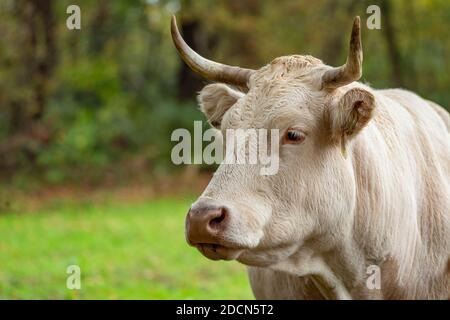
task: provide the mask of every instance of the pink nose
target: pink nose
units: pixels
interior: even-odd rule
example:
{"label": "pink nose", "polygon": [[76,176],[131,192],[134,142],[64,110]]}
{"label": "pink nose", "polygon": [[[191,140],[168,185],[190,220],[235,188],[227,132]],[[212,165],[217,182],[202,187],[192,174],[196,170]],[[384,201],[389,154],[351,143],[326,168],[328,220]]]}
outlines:
{"label": "pink nose", "polygon": [[223,206],[212,205],[205,202],[199,202],[192,206],[187,215],[186,220],[186,237],[187,241],[190,245],[203,244],[218,244],[218,234],[225,229],[229,218],[229,212],[227,208]]}

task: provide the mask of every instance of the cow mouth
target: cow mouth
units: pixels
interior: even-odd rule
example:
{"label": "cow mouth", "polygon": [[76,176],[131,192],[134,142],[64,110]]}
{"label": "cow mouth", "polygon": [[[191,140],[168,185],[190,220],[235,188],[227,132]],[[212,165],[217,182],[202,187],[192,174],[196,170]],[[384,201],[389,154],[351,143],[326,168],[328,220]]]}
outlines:
{"label": "cow mouth", "polygon": [[195,245],[200,252],[206,257],[212,260],[233,260],[237,259],[244,250],[243,248],[235,248],[223,246],[224,245],[205,243],[200,243]]}

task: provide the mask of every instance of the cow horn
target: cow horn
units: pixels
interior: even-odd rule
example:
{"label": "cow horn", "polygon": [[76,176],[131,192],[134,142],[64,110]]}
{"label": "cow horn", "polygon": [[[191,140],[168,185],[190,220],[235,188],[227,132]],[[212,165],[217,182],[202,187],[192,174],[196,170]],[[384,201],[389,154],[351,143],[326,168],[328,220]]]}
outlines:
{"label": "cow horn", "polygon": [[360,18],[358,15],[354,21],[350,42],[348,55],[346,63],[342,66],[334,68],[325,72],[322,77],[322,88],[334,89],[348,84],[354,81],[359,80],[362,74],[362,68],[363,54],[361,40],[361,33]]}
{"label": "cow horn", "polygon": [[212,81],[221,82],[246,88],[248,87],[247,83],[254,70],[242,68],[239,67],[226,65],[209,60],[203,57],[198,54],[188,46],[181,36],[178,29],[175,16],[172,16],[171,23],[171,33],[173,41],[179,54],[184,61],[193,71],[206,78]]}

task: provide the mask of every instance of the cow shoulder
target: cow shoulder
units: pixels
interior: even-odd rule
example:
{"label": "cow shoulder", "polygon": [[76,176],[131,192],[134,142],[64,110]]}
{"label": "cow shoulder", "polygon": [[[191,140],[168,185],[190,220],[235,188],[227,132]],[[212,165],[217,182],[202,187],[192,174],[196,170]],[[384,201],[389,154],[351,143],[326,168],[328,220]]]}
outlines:
{"label": "cow shoulder", "polygon": [[445,124],[450,134],[450,115],[443,107],[432,101],[427,100],[428,103],[436,112],[441,117]]}

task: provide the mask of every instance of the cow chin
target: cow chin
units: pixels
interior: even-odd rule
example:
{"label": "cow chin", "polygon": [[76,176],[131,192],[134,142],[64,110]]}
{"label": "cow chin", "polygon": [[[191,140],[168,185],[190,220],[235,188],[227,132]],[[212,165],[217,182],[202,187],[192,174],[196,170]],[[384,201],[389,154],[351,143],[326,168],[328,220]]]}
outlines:
{"label": "cow chin", "polygon": [[245,249],[227,247],[222,245],[214,244],[197,244],[196,247],[203,255],[209,259],[214,260],[236,260]]}

